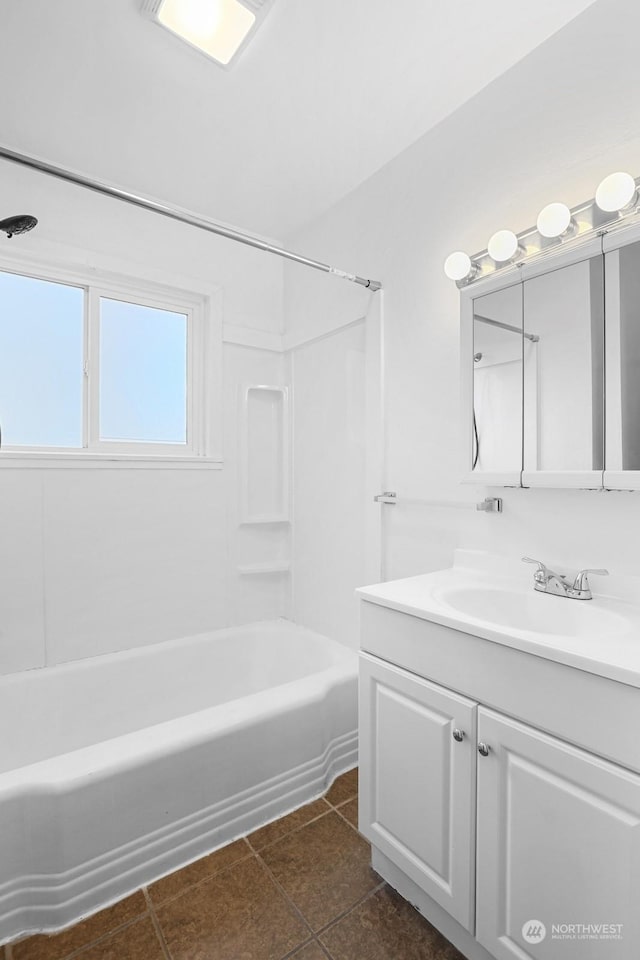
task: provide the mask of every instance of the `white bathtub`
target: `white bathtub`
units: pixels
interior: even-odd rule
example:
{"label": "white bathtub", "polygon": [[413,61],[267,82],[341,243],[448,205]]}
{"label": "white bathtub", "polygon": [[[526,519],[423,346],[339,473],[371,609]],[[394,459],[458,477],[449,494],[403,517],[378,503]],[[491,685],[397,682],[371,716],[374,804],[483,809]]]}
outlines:
{"label": "white bathtub", "polygon": [[328,639],[284,621],[219,631],[154,646],[0,678],[0,944],[25,933],[55,929],[66,925],[321,794],[334,777],[357,762],[357,654]]}

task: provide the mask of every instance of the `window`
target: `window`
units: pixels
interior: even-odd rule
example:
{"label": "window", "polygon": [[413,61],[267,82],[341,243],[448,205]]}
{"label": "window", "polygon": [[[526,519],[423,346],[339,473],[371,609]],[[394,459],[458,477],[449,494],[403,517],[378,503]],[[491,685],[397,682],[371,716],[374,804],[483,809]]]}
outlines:
{"label": "window", "polygon": [[3,446],[54,447],[81,447],[83,435],[82,413],[83,399],[84,290],[80,288],[9,273],[0,273],[0,423]]}
{"label": "window", "polygon": [[207,337],[204,324],[205,298],[162,287],[135,285],[128,281],[105,283],[77,283],[51,276],[30,276],[0,269],[0,426],[2,430],[1,455],[23,453],[93,454],[98,458],[204,457],[211,453],[211,438],[205,435],[206,385],[215,371],[208,369],[205,377]]}

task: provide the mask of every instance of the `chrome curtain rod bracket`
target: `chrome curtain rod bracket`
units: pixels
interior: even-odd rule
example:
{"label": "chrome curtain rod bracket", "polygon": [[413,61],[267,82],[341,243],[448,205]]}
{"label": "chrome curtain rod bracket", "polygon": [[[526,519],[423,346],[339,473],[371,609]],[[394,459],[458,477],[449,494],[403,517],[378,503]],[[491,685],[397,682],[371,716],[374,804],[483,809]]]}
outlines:
{"label": "chrome curtain rod bracket", "polygon": [[168,218],[281,257],[355,283],[375,292],[382,288],[381,282],[343,271],[322,262],[295,253],[206,218],[197,216],[179,209],[84,176],[38,159],[0,146],[0,158],[104,195],[122,201]]}

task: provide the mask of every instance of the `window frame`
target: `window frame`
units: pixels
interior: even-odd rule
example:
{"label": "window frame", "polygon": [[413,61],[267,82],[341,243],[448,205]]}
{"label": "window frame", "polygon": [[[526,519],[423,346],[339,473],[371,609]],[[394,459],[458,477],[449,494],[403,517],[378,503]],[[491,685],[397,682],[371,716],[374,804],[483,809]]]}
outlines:
{"label": "window frame", "polygon": [[[45,462],[52,466],[79,465],[121,465],[152,466],[156,463],[161,465],[222,467],[221,442],[221,377],[222,327],[218,288],[195,291],[146,279],[90,268],[76,268],[45,261],[41,258],[14,258],[2,255],[0,259],[0,271],[79,288],[84,291],[83,344],[82,447],[64,447],[3,444],[0,450],[0,462],[7,466],[36,466]],[[186,443],[104,440],[99,436],[100,355],[100,298],[117,300],[181,314],[187,316]]]}

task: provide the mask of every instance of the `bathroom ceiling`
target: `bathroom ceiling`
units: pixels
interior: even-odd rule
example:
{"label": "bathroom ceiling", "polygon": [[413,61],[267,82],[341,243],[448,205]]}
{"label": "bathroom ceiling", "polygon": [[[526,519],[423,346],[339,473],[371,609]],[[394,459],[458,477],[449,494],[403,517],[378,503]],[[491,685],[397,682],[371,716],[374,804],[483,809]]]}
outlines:
{"label": "bathroom ceiling", "polygon": [[140,0],[2,0],[0,7],[0,140],[4,145],[266,236],[283,238],[324,211],[590,5],[595,0],[538,0],[532,2],[461,0],[276,0],[263,25],[236,63],[225,72],[140,15]]}

